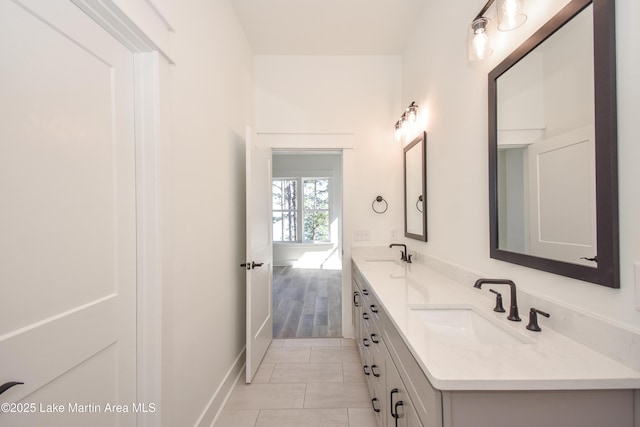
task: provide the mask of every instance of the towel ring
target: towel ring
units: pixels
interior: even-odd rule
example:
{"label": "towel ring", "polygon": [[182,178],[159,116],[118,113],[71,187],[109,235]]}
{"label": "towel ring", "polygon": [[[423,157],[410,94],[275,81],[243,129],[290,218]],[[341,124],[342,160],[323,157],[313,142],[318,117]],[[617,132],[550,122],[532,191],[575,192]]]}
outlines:
{"label": "towel ring", "polygon": [[422,213],[424,211],[420,208],[419,204],[423,201],[423,195],[421,195],[418,198],[417,202],[416,200],[416,208],[418,211]]}
{"label": "towel ring", "polygon": [[[374,212],[378,214],[382,214],[386,212],[388,208],[388,204],[386,200],[381,196],[377,196],[373,202],[372,203],[372,208]],[[384,209],[382,210],[377,210],[375,204],[377,203],[381,203],[383,202],[384,204]]]}

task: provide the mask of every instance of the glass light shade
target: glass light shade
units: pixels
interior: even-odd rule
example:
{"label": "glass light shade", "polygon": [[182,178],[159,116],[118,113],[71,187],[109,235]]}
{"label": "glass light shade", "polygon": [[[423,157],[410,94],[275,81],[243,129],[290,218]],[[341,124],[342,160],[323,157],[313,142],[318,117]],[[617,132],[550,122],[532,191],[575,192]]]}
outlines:
{"label": "glass light shade", "polygon": [[469,28],[468,40],[469,46],[469,61],[479,61],[484,59],[493,53],[488,35],[486,33],[486,27],[488,22],[487,18],[482,17],[473,21]]}
{"label": "glass light shade", "polygon": [[409,123],[414,124],[417,120],[417,115],[418,107],[415,103],[413,101],[407,109],[407,119]]}
{"label": "glass light shade", "polygon": [[522,25],[527,20],[527,16],[525,12],[525,0],[496,0],[496,4],[498,27],[499,31],[510,31]]}

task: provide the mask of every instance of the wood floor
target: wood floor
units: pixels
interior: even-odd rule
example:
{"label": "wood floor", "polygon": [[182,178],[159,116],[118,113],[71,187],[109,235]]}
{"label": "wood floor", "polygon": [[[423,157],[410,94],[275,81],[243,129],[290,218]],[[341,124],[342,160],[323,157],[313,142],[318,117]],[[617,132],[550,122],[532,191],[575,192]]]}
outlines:
{"label": "wood floor", "polygon": [[273,299],[274,311],[273,334],[274,338],[331,338],[340,337],[342,332],[341,316],[342,272],[338,270],[312,269],[304,269],[288,267],[274,267],[273,274]]}

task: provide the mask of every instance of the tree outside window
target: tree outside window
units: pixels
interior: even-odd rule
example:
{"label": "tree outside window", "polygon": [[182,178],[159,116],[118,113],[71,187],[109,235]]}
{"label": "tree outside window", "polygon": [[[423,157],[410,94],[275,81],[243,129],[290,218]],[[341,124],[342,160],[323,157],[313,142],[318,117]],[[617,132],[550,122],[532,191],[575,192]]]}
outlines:
{"label": "tree outside window", "polygon": [[272,196],[273,204],[272,208],[273,214],[273,241],[294,242],[298,240],[297,200],[298,196],[297,187],[298,183],[296,179],[274,179],[272,183]]}
{"label": "tree outside window", "polygon": [[309,241],[326,242],[330,241],[329,234],[329,183],[328,179],[303,179],[303,198],[304,240]]}

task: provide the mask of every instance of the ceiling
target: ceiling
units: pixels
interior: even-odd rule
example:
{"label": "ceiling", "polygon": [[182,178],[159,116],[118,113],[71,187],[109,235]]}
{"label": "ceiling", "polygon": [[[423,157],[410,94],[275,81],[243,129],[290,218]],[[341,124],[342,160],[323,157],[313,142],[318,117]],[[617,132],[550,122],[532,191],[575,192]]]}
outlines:
{"label": "ceiling", "polygon": [[388,55],[401,54],[425,0],[231,0],[251,46],[255,54],[274,55]]}

